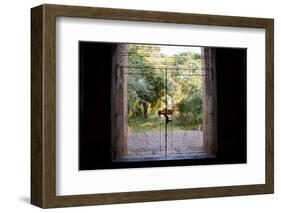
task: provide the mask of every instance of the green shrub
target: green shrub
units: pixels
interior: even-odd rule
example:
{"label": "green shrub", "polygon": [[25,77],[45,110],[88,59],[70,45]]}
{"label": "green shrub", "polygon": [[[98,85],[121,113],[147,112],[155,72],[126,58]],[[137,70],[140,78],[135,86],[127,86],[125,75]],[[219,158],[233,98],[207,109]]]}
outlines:
{"label": "green shrub", "polygon": [[190,125],[197,125],[202,123],[202,94],[200,91],[196,91],[190,94],[179,103],[178,104],[178,109],[180,113],[179,120],[181,122]]}

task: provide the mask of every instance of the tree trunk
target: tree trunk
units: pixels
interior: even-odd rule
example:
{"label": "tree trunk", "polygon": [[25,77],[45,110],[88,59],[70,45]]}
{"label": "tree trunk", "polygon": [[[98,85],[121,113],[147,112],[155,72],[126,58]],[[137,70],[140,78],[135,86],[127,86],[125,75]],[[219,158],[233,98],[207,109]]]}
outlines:
{"label": "tree trunk", "polygon": [[144,118],[147,119],[148,117],[148,104],[147,103],[143,103],[143,108]]}

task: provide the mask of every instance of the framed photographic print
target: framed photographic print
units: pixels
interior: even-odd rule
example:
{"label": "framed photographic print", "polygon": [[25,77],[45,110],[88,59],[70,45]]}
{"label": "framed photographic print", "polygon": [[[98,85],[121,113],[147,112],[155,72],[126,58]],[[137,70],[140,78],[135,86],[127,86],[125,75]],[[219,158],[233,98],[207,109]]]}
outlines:
{"label": "framed photographic print", "polygon": [[44,208],[184,199],[274,193],[274,154],[273,150],[274,114],[273,86],[274,50],[273,35],[274,23],[272,19],[147,11],[55,5],[42,5],[31,9],[31,71],[32,95],[31,186],[31,204]]}

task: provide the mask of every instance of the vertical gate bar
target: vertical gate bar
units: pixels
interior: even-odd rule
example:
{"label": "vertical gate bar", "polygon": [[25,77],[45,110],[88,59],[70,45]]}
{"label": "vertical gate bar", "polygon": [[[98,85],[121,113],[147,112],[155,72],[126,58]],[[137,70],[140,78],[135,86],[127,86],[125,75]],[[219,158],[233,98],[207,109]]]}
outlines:
{"label": "vertical gate bar", "polygon": [[159,133],[160,137],[160,157],[161,155],[161,115],[160,118],[160,135]]}
{"label": "vertical gate bar", "polygon": [[[167,111],[168,103],[168,99],[167,99],[168,97],[168,92],[167,94],[168,90],[167,86],[168,88],[167,73],[167,67],[165,70],[165,74],[166,86],[165,88],[166,92],[165,90],[166,94],[166,98],[165,103],[166,101],[165,105],[166,103],[166,113]],[[165,157],[167,157],[167,129],[168,121],[166,115],[165,118],[166,119],[165,122]]]}
{"label": "vertical gate bar", "polygon": [[[172,122],[169,122],[171,123],[171,134],[170,132],[171,136],[171,153],[172,155],[172,150],[173,146],[172,141]],[[172,114],[171,116],[171,121],[172,121]]]}

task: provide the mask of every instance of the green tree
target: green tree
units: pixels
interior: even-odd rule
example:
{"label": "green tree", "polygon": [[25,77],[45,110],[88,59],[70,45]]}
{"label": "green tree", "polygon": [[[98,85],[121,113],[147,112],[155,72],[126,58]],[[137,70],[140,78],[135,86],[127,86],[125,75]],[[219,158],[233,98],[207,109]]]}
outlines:
{"label": "green tree", "polygon": [[142,107],[143,117],[147,119],[148,115],[149,107],[154,110],[161,100],[161,98],[164,94],[164,81],[163,77],[155,68],[155,64],[149,61],[151,54],[159,54],[160,50],[159,48],[152,49],[148,47],[149,51],[144,48],[137,45],[129,45],[129,66],[128,73],[129,71],[128,82],[128,102],[129,100],[128,109],[129,113],[133,115],[139,115],[139,109],[137,106],[141,105]]}
{"label": "green tree", "polygon": [[[185,120],[191,125],[199,124],[202,120],[202,59],[200,54],[189,52],[185,52],[174,55],[165,55],[161,53],[159,46],[149,45],[140,45],[130,44],[128,50],[128,62],[129,66],[128,71],[128,112],[130,116],[141,116],[148,119],[150,113],[154,113],[166,106],[164,101],[168,98],[172,105],[167,107],[173,107],[177,106],[180,117],[182,121]],[[167,88],[167,97],[166,97],[166,86]],[[167,72],[167,80],[166,77],[166,70]]]}

